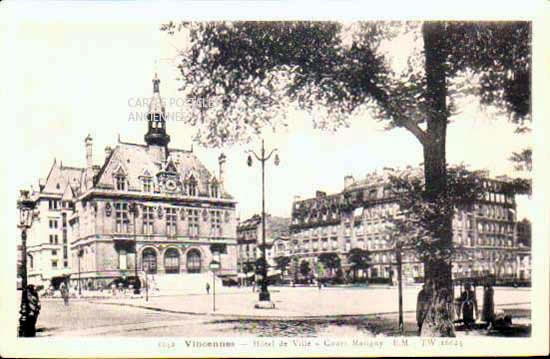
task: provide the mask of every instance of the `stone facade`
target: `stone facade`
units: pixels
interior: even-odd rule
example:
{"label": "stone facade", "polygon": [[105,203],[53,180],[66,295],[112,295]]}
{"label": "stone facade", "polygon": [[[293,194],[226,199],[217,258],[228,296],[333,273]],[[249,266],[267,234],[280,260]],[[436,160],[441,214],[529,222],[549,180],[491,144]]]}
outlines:
{"label": "stone facade", "polygon": [[29,236],[29,256],[36,256],[28,277],[39,276],[44,282],[55,276],[70,275],[71,280],[81,279],[82,283],[105,285],[114,278],[135,276],[136,268],[139,273],[198,273],[208,271],[209,262],[214,259],[221,261],[219,276],[236,276],[237,266],[235,200],[225,191],[223,183],[225,156],[220,154],[218,175],[213,175],[200,161],[192,150],[168,148],[170,137],[167,133],[164,108],[159,92],[159,80],[155,78],[153,97],[150,103],[145,144],[126,143],[120,140],[114,147],[105,148],[105,157],[101,165],[95,165],[92,156],[93,139],[89,135],[84,142],[86,168],[70,168],[54,163],[47,180],[34,194],[40,213],[39,223],[34,223]]}
{"label": "stone facade", "polygon": [[[238,245],[237,264],[239,273],[245,273],[253,271],[255,267],[256,260],[262,257],[262,223],[260,215],[255,215],[239,223],[237,229],[237,241]],[[272,270],[275,265],[276,250],[274,244],[279,241],[288,239],[288,231],[290,218],[278,217],[270,215],[266,215],[266,257],[268,265]]]}
{"label": "stone facade", "polygon": [[[315,198],[303,199],[296,198],[292,206],[291,236],[289,240],[279,246],[282,253],[301,261],[309,261],[311,269],[318,268],[317,258],[323,253],[334,252],[340,257],[344,273],[350,274],[350,264],[347,260],[347,254],[354,248],[362,248],[370,253],[371,265],[366,274],[371,278],[383,278],[395,280],[396,266],[396,251],[387,230],[389,223],[385,218],[398,213],[399,208],[398,204],[387,187],[390,170],[379,174],[375,173],[369,174],[365,180],[355,182],[352,176],[346,176],[343,190],[339,193],[329,195],[318,190]],[[503,277],[530,279],[530,252],[518,244],[515,197],[502,191],[506,178],[490,179],[484,173],[486,192],[483,199],[478,201],[470,210],[458,212],[453,219],[453,240],[456,246],[461,248],[453,261],[452,273],[455,278],[490,274]],[[405,249],[402,253],[402,268],[405,281],[412,282],[423,277],[423,264],[418,261],[414,251]],[[421,175],[420,169],[407,168],[407,171]]]}

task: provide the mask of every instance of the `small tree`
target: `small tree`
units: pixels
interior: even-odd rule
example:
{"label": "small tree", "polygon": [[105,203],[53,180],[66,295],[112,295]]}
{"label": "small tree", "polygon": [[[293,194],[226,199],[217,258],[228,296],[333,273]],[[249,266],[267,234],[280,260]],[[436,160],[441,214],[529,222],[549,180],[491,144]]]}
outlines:
{"label": "small tree", "polygon": [[322,253],[319,257],[318,259],[323,265],[326,268],[330,271],[330,276],[333,277],[334,275],[334,271],[341,267],[341,261],[339,256],[335,253]]}
{"label": "small tree", "polygon": [[282,275],[284,275],[284,274],[291,262],[291,258],[285,256],[275,257],[276,268],[280,270]]}
{"label": "small tree", "polygon": [[370,253],[366,250],[359,248],[354,248],[349,251],[348,256],[348,261],[353,272],[353,281],[355,282],[357,279],[357,272],[360,270],[366,271],[370,265]]}
{"label": "small tree", "polygon": [[308,278],[311,271],[311,268],[309,262],[305,260],[303,260],[300,264],[299,270],[301,275],[306,279]]}
{"label": "small tree", "polygon": [[296,283],[298,279],[299,267],[299,261],[298,257],[292,257],[291,262],[292,274],[293,272],[294,282]]}

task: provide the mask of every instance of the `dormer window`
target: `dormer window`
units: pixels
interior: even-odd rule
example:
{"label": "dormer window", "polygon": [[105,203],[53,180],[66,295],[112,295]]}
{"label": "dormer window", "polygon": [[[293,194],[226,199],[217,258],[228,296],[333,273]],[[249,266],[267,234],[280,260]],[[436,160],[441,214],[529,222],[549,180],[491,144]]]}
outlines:
{"label": "dormer window", "polygon": [[142,181],[143,187],[143,191],[146,192],[152,192],[153,186],[153,182],[151,178],[143,178]]}
{"label": "dormer window", "polygon": [[197,196],[197,182],[194,177],[195,176],[191,176],[188,181],[187,184],[187,194],[190,196]]}
{"label": "dormer window", "polygon": [[218,198],[219,196],[219,186],[217,182],[215,181],[214,180],[210,187],[211,197]]}
{"label": "dormer window", "polygon": [[126,189],[126,181],[125,176],[121,175],[116,175],[115,178],[116,189],[120,191],[125,191]]}

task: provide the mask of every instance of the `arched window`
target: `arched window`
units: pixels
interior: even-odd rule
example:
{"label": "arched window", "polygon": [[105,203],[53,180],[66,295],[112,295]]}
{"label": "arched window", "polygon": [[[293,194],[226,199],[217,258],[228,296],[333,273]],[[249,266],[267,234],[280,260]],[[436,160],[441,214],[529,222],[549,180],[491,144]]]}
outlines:
{"label": "arched window", "polygon": [[199,251],[195,249],[191,250],[187,253],[187,272],[190,273],[200,273],[201,269],[201,256]]}
{"label": "arched window", "polygon": [[164,256],[164,260],[165,272],[168,273],[179,273],[180,263],[180,256],[178,251],[174,248],[168,248]]}
{"label": "arched window", "polygon": [[147,248],[143,251],[142,256],[143,263],[142,268],[148,273],[155,274],[157,271],[157,259],[156,252],[151,248]]}

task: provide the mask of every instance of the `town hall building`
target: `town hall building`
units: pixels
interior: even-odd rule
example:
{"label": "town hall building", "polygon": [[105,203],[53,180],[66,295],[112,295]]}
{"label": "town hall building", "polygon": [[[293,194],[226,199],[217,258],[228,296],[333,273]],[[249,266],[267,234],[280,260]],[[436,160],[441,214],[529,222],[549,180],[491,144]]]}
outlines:
{"label": "town hall building", "polygon": [[222,262],[218,276],[236,276],[236,202],[224,189],[225,156],[220,154],[218,172],[216,176],[204,166],[191,149],[177,149],[169,147],[170,139],[166,126],[166,114],[159,90],[160,80],[155,76],[153,83],[153,95],[150,103],[144,144],[129,143],[119,140],[115,147],[106,147],[104,162],[96,166],[92,157],[93,138],[89,135],[85,138],[86,168],[65,167],[55,161],[46,181],[41,181],[39,191],[34,193],[39,208],[43,208],[38,226],[33,225],[35,246],[29,246],[29,256],[37,256],[29,267],[29,281],[46,282],[56,275],[70,275],[71,283],[80,278],[81,282],[96,287],[106,285],[115,278],[134,276],[136,270],[141,275],[146,272],[160,277],[164,275],[181,276],[180,283],[193,278],[191,274],[207,273],[210,262],[214,259]]}

